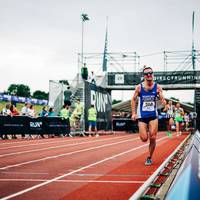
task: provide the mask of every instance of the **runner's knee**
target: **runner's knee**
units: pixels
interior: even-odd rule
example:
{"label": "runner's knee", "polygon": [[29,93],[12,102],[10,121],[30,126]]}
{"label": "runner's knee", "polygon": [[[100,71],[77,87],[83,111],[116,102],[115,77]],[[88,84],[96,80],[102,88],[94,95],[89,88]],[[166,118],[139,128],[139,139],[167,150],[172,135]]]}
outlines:
{"label": "runner's knee", "polygon": [[141,140],[144,142],[146,142],[148,139],[148,137],[143,135],[142,136],[140,135]]}
{"label": "runner's knee", "polygon": [[150,143],[152,140],[152,142],[156,140],[156,134],[151,134],[150,137]]}

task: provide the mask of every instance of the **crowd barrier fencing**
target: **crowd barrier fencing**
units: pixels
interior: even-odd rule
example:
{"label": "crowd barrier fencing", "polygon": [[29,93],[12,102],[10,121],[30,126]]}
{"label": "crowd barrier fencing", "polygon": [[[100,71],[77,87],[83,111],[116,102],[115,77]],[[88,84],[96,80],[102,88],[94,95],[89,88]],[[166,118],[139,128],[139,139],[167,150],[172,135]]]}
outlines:
{"label": "crowd barrier fencing", "polygon": [[0,115],[0,134],[2,135],[15,134],[19,134],[23,135],[28,134],[34,135],[45,134],[56,134],[60,135],[61,134],[65,135],[70,133],[70,124],[69,119],[65,119],[60,117],[40,117],[34,118],[26,116],[6,116]]}

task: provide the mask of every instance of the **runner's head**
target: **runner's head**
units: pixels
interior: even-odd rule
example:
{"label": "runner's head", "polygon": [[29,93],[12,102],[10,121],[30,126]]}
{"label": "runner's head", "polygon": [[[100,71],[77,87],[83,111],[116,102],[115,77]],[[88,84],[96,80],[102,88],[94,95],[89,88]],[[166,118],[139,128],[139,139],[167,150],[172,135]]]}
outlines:
{"label": "runner's head", "polygon": [[143,71],[144,79],[146,79],[148,81],[152,81],[153,79],[153,72],[152,68],[148,66],[144,66]]}
{"label": "runner's head", "polygon": [[180,103],[178,101],[176,104],[176,108],[180,108]]}
{"label": "runner's head", "polygon": [[167,103],[171,106],[172,105],[172,101],[171,100]]}

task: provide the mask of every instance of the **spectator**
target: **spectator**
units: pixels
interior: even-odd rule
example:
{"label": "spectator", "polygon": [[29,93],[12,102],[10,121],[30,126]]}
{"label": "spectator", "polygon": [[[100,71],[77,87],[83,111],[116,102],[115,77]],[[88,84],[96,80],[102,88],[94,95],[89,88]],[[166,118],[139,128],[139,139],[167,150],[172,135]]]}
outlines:
{"label": "spectator", "polygon": [[81,69],[81,75],[83,80],[87,80],[88,78],[88,70],[85,62],[84,65]]}
{"label": "spectator", "polygon": [[[3,107],[2,114],[5,116],[12,116],[12,113],[10,109],[11,106],[10,103],[7,103],[5,107],[4,109]],[[4,139],[9,139],[7,135],[8,134],[5,134],[4,138],[2,133],[1,135],[1,138]]]}
{"label": "spectator", "polygon": [[7,103],[5,107],[4,109],[3,107],[2,113],[3,115],[8,116],[12,116],[12,113],[10,109],[11,106],[10,103]]}
{"label": "spectator", "polygon": [[60,111],[60,117],[67,119],[69,118],[69,106],[67,105],[63,105],[62,109]]}
{"label": "spectator", "polygon": [[[12,114],[12,116],[16,116],[20,114],[16,107],[12,104],[11,103],[10,110]],[[12,139],[17,139],[16,134],[12,134]]]}
{"label": "spectator", "polygon": [[93,71],[91,71],[90,79],[92,84],[96,84],[96,78]]}
{"label": "spectator", "polygon": [[48,113],[48,117],[54,117],[55,115],[54,108],[52,107],[50,107]]}
{"label": "spectator", "polygon": [[[69,106],[64,104],[63,107],[60,112],[60,117],[65,118],[63,119],[69,120],[70,116],[70,113]],[[71,137],[73,136],[71,135],[69,131],[68,136]],[[66,136],[68,135],[63,135]]]}
{"label": "spectator", "polygon": [[92,128],[94,128],[96,137],[100,136],[97,134],[97,128],[96,124],[97,116],[96,108],[95,110],[94,105],[91,105],[91,106],[88,111],[88,118],[89,132],[89,136],[91,137],[92,132]]}
{"label": "spectator", "polygon": [[47,117],[48,115],[47,107],[45,105],[42,109],[42,110],[39,115],[41,116],[39,117]]}
{"label": "spectator", "polygon": [[35,109],[34,109],[32,104],[30,105],[29,116],[34,117],[36,117],[36,114]]}
{"label": "spectator", "polygon": [[30,103],[26,102],[24,107],[22,107],[21,111],[21,115],[24,115],[29,116],[30,112]]}
{"label": "spectator", "polygon": [[11,104],[10,109],[11,112],[13,116],[19,115],[20,113],[17,109],[14,104]]}
{"label": "spectator", "polygon": [[77,101],[75,109],[79,118],[80,119],[81,119],[83,112],[83,107],[80,101],[80,99],[77,99]]}
{"label": "spectator", "polygon": [[69,104],[67,105],[71,106],[71,102],[70,102],[72,94],[72,90],[71,92],[70,87],[69,85],[66,90],[64,92],[64,100],[65,104]]}

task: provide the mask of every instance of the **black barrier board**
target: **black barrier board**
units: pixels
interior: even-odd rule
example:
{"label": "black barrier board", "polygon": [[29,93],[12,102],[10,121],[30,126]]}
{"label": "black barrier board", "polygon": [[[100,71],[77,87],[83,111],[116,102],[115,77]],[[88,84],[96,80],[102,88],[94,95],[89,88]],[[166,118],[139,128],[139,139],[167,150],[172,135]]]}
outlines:
{"label": "black barrier board", "polygon": [[45,132],[45,117],[39,117],[37,118],[29,118],[28,123],[28,127],[30,135],[31,134],[44,134]]}
{"label": "black barrier board", "polygon": [[49,134],[69,134],[70,132],[69,119],[66,119],[58,117],[47,117],[44,122],[45,124],[45,131]]}
{"label": "black barrier board", "polygon": [[87,121],[88,115],[88,109],[90,108],[91,104],[95,105],[95,107],[97,111],[97,129],[100,130],[110,130],[111,128],[112,121],[111,116],[112,107],[111,92],[110,90],[100,87],[85,81],[85,114],[84,112],[85,118],[85,123],[86,131],[88,128],[88,119]]}
{"label": "black barrier board", "polygon": [[25,116],[12,116],[14,117],[8,116],[0,116],[2,123],[2,131],[0,131],[4,134],[23,134],[21,135],[26,134],[24,133],[28,131],[27,122],[28,124],[28,118]]}
{"label": "black barrier board", "polygon": [[[158,83],[162,85],[179,84],[199,84],[200,82],[200,71],[171,71],[163,72],[165,71],[162,71],[158,72],[154,72],[154,80]],[[138,73],[130,72],[119,72],[121,73],[108,72],[108,86],[121,85],[127,86],[131,85],[131,86],[139,84],[142,81],[143,77],[142,73],[136,72]]]}
{"label": "black barrier board", "polygon": [[130,119],[118,118],[114,119],[113,120],[113,130],[116,131],[121,131],[134,132],[134,133],[138,132],[138,126],[137,122]]}
{"label": "black barrier board", "polygon": [[26,116],[12,116],[14,117],[8,116],[2,116],[1,114],[0,119],[0,133],[3,134],[23,134],[21,135],[30,134],[57,134],[69,134],[70,130],[69,118],[68,120],[64,119],[60,117],[43,117],[33,118]]}
{"label": "black barrier board", "polygon": [[[113,130],[116,131],[124,131],[131,132],[129,131],[136,133],[134,132],[138,132],[138,124],[137,120],[135,121],[131,120],[133,119],[121,118],[117,118],[113,119]],[[159,123],[158,130],[161,131],[166,131],[167,129],[167,119],[159,119]]]}

